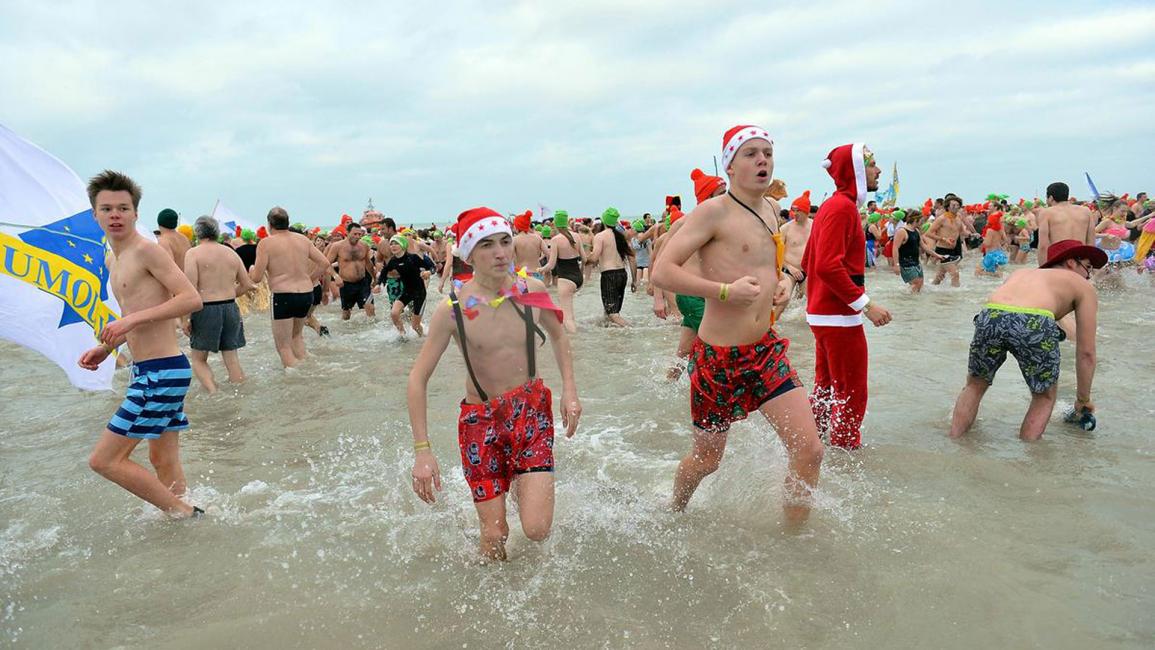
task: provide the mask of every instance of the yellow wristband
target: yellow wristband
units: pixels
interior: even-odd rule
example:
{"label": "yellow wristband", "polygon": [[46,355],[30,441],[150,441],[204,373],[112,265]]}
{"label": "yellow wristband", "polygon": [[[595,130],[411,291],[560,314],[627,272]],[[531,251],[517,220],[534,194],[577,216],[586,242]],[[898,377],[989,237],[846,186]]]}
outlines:
{"label": "yellow wristband", "polygon": [[722,283],[720,287],[719,300],[722,301],[726,301],[728,297],[728,288],[729,290],[728,284]]}
{"label": "yellow wristband", "polygon": [[414,450],[419,451],[427,449],[431,449],[431,444],[427,441],[418,442],[414,443]]}
{"label": "yellow wristband", "polygon": [[101,346],[108,354],[112,354],[115,350],[116,349],[106,344],[102,343]]}

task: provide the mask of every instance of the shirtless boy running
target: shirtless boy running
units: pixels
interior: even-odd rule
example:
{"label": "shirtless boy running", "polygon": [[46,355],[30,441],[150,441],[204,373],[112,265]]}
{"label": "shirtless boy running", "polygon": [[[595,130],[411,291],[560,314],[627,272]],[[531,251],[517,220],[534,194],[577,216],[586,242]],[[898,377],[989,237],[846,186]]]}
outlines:
{"label": "shirtless boy running", "polygon": [[[107,425],[90,457],[89,464],[92,470],[174,517],[185,517],[204,512],[182,500],[187,487],[179,456],[178,432],[190,426],[182,407],[192,376],[190,364],[177,345],[176,320],[202,307],[198,293],[166,250],[142,237],[135,228],[142,189],[130,178],[117,172],[105,171],[89,181],[87,192],[97,220],[107,238],[116,259],[108,281],[123,312],[120,319],[108,324],[99,334],[101,345],[85,352],[78,361],[80,367],[94,371],[116,347],[126,342],[133,358],[132,379],[123,402]],[[149,456],[155,475],[129,458],[141,439],[149,440]]]}
{"label": "shirtless boy running", "polygon": [[941,259],[932,284],[938,286],[949,272],[951,276],[951,286],[960,287],[958,265],[962,258],[964,225],[958,215],[962,208],[961,200],[956,196],[947,197],[945,212],[934,221],[923,237],[934,246],[934,253]]}
{"label": "shirtless boy running", "polygon": [[552,394],[536,373],[538,338],[544,343],[543,328],[548,334],[563,381],[562,416],[567,438],[575,433],[581,411],[573,373],[572,351],[561,322],[562,312],[550,302],[543,283],[534,279],[521,280],[509,269],[515,257],[511,231],[504,217],[489,208],[475,208],[462,213],[458,218],[459,254],[473,266],[473,277],[437,308],[429,323],[429,336],[415,362],[408,381],[408,406],[415,447],[412,488],[424,502],[433,503],[441,485],[439,465],[431,449],[427,428],[427,392],[429,379],[452,338],[461,348],[469,378],[458,421],[458,442],[463,471],[473,497],[480,524],[480,552],[486,559],[506,559],[505,542],[508,536],[505,496],[515,484],[523,533],[533,541],[543,541],[551,532],[554,506]]}
{"label": "shirtless boy running", "polygon": [[802,260],[812,228],[810,216],[810,193],[808,189],[791,204],[790,212],[791,220],[782,226],[781,230],[785,243],[785,258],[782,265],[783,273],[775,306],[775,318],[779,318],[795,295],[804,296],[806,275],[802,267]]}
{"label": "shirtless boy running", "polygon": [[[733,421],[744,419],[750,411],[760,410],[777,432],[789,456],[785,508],[786,519],[795,524],[809,517],[809,493],[817,485],[824,449],[816,429],[808,398],[786,355],[788,341],[777,336],[770,326],[772,303],[781,263],[776,243],[777,208],[763,198],[773,174],[773,145],[766,130],[752,126],[738,126],[727,131],[723,139],[722,165],[731,180],[728,194],[700,203],[662,250],[652,276],[656,285],[680,294],[703,296],[708,302],[691,358],[691,413],[695,428],[692,451],[680,462],[675,478],[672,509],[682,511],[702,479],[717,469],[725,449],[728,429]],[[696,252],[701,260],[701,277],[687,271],[682,265]]]}

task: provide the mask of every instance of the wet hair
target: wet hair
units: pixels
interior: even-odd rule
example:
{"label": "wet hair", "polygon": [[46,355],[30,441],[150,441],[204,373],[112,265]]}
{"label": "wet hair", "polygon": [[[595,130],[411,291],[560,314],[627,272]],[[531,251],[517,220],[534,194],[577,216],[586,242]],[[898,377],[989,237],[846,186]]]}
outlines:
{"label": "wet hair", "polygon": [[1046,196],[1053,199],[1058,202],[1066,202],[1069,198],[1069,189],[1068,185],[1062,182],[1054,182],[1047,186],[1046,192]]}
{"label": "wet hair", "polygon": [[209,239],[218,240],[221,234],[219,222],[214,218],[206,215],[198,217],[194,223],[193,229],[197,239]]}
{"label": "wet hair", "polygon": [[623,233],[617,228],[611,228],[614,235],[617,251],[622,260],[625,261],[630,257],[634,257],[635,253],[630,247]]}
{"label": "wet hair", "polygon": [[791,212],[787,209],[781,209],[779,213],[780,220],[781,219],[789,219],[790,213]]}
{"label": "wet hair", "polygon": [[267,221],[270,228],[274,230],[287,230],[290,224],[289,215],[282,207],[276,206],[269,210],[267,217]]}
{"label": "wet hair", "polygon": [[87,186],[87,192],[91,206],[95,209],[95,201],[98,194],[102,191],[127,191],[131,196],[134,210],[139,208],[139,204],[142,196],[142,190],[138,184],[125,174],[110,170],[105,170],[99,174],[91,178]]}
{"label": "wet hair", "polygon": [[819,208],[817,205],[811,205],[809,211],[812,215],[817,213]]}

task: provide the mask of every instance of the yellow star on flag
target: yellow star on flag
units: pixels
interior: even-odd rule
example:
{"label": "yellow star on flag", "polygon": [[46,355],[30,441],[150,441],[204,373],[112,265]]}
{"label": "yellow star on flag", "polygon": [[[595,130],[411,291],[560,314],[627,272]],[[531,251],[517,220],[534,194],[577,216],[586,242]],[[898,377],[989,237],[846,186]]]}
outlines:
{"label": "yellow star on flag", "polygon": [[85,253],[83,257],[86,263],[91,264],[93,263],[93,259],[89,254]]}
{"label": "yellow star on flag", "polygon": [[69,246],[75,248],[76,246],[76,245],[73,241],[69,240],[67,242]]}

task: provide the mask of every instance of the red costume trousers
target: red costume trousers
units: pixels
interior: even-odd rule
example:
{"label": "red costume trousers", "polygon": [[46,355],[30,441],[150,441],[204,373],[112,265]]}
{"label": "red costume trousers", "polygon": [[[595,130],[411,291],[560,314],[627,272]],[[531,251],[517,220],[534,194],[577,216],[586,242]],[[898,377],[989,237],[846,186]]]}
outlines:
{"label": "red costume trousers", "polygon": [[811,325],[816,347],[815,386],[811,401],[819,433],[828,439],[832,445],[852,449],[861,447],[861,424],[865,414],[868,396],[867,382],[868,364],[867,344],[863,326],[839,327]]}

